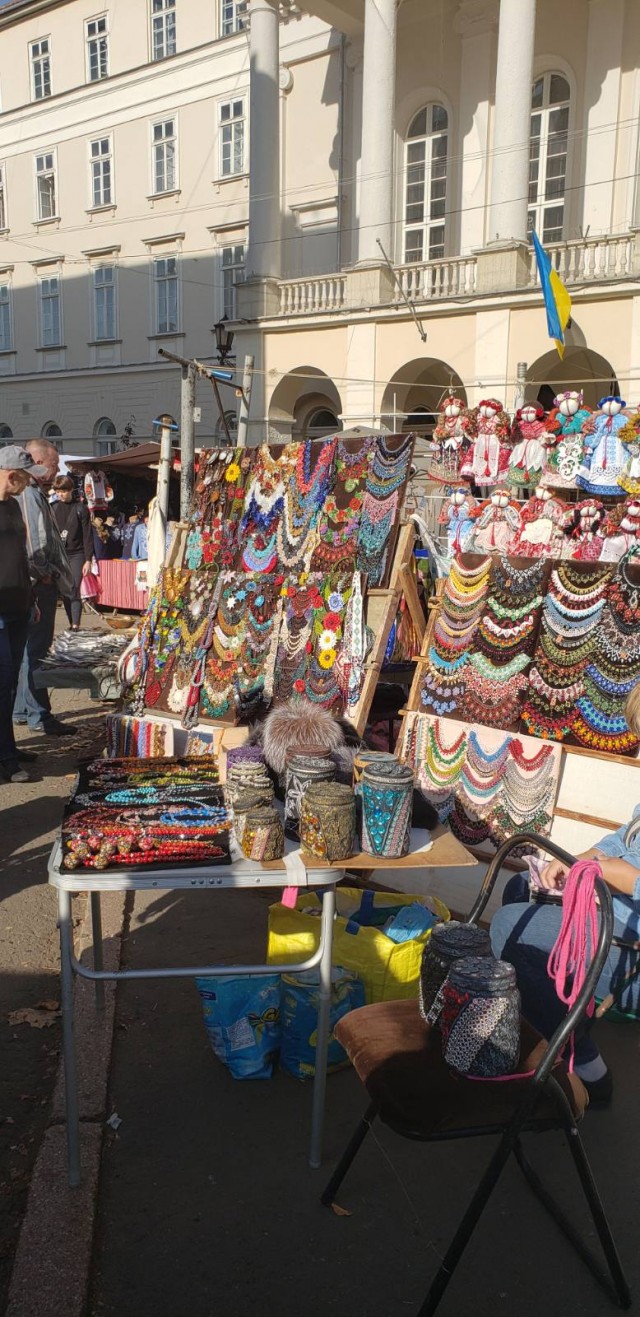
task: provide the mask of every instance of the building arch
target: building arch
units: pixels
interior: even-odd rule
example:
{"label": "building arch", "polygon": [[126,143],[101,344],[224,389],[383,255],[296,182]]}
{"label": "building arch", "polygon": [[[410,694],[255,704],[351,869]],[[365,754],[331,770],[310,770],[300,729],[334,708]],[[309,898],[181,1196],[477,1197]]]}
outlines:
{"label": "building arch", "polygon": [[583,390],[585,405],[593,409],[597,408],[599,399],[608,394],[619,395],[620,391],[615,367],[603,356],[586,345],[566,346],[564,358],[560,359],[556,350],[552,350],[540,357],[528,367],[525,394],[525,401],[538,401],[547,408],[552,404],[553,398],[557,393],[569,390]]}
{"label": "building arch", "polygon": [[[384,391],[381,406],[381,422],[391,433],[414,428],[419,435],[427,438],[431,434],[440,403],[447,393],[454,392],[466,405],[466,393],[459,375],[447,362],[437,359],[424,357],[407,362],[394,373]],[[420,416],[425,418],[421,423]]]}
{"label": "building arch", "polygon": [[333,381],[320,369],[308,366],[300,366],[287,373],[276,386],[271,397],[268,414],[270,436],[277,439],[300,439],[315,438],[334,433],[343,428],[340,419],[342,411],[341,397]]}
{"label": "building arch", "polygon": [[0,423],[0,445],[4,446],[13,440],[13,432],[10,426],[6,423]]}

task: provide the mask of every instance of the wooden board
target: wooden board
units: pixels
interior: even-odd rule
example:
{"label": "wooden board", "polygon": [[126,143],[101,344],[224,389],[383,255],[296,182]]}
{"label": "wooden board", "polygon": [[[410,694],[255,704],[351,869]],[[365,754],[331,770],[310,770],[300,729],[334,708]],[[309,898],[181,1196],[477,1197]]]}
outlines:
{"label": "wooden board", "polygon": [[[427,869],[476,866],[476,859],[452,834],[448,828],[439,825],[431,834],[431,846],[425,847],[427,835],[424,830],[412,829],[412,848],[408,855],[398,858],[378,857],[362,852],[342,861],[330,864],[305,852],[300,852],[307,870],[323,869],[365,871],[375,870],[392,872],[405,869]],[[264,868],[277,871],[284,869],[283,861],[264,862]]]}
{"label": "wooden board", "polygon": [[[403,591],[402,579],[412,558],[415,541],[415,529],[412,523],[403,523],[400,527],[391,570],[389,589],[368,589],[366,593],[366,621],[374,636],[373,647],[367,659],[364,678],[359,699],[356,705],[344,714],[345,719],[351,723],[358,734],[362,735],[368,721],[371,706],[380,677],[389,636],[398,612]],[[415,602],[420,608],[416,590]],[[422,617],[422,626],[426,625]]]}

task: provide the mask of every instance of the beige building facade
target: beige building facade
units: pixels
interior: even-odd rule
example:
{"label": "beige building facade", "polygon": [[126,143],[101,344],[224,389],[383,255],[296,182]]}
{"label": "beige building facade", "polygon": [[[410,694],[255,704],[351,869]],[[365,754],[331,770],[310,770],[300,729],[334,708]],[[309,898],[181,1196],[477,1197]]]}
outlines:
{"label": "beige building facade", "polygon": [[[0,441],[49,433],[68,452],[104,451],[129,427],[143,439],[161,411],[180,417],[180,372],[158,359],[158,348],[213,360],[214,324],[225,314],[233,323],[238,367],[247,352],[255,358],[250,441],[366,424],[428,431],[442,394],[454,386],[471,403],[496,395],[511,409],[523,394],[549,402],[557,390],[583,385],[588,404],[618,388],[629,403],[640,403],[640,198],[638,188],[640,97],[640,5],[631,0],[426,0],[305,0],[304,6],[249,0],[76,0],[16,0],[0,10]],[[549,340],[528,232],[534,225],[572,294],[573,314],[563,363]],[[198,384],[199,442],[221,432],[210,391]]]}

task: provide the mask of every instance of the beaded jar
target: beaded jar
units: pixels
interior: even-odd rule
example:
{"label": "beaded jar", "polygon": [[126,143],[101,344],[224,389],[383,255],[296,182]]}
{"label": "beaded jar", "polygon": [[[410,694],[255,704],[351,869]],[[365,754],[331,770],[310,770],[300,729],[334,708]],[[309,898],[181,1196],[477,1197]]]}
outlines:
{"label": "beaded jar", "polygon": [[518,1061],[520,1046],[520,999],[514,967],[507,962],[474,956],[456,961],[450,969],[443,991],[443,1003],[440,1023],[445,1061],[459,1074],[484,1078],[494,1078],[512,1073]]}
{"label": "beaded jar", "polygon": [[239,792],[246,790],[257,790],[268,795],[268,799],[272,800],[274,795],[273,783],[264,764],[247,761],[243,761],[234,765],[228,770],[225,788],[225,794],[228,801],[233,804]]}
{"label": "beaded jar", "polygon": [[281,818],[277,810],[271,806],[259,806],[246,811],[241,846],[244,856],[249,859],[260,862],[280,859],[284,854],[284,832]]}
{"label": "beaded jar", "polygon": [[490,936],[488,932],[473,925],[452,920],[435,926],[423,953],[420,975],[419,992],[419,1006],[421,1015],[426,1019],[445,980],[453,963],[461,958],[492,956]]}
{"label": "beaded jar", "polygon": [[306,751],[287,757],[285,769],[285,826],[297,832],[300,818],[303,794],[308,787],[316,783],[333,781],[336,773],[336,763],[326,753],[322,756],[317,754],[308,755]]}
{"label": "beaded jar", "polygon": [[233,803],[233,825],[236,842],[241,846],[246,820],[246,816],[249,811],[265,806],[272,806],[274,797],[273,786],[269,782],[269,789],[256,789],[238,790]]}
{"label": "beaded jar", "polygon": [[395,755],[388,752],[382,752],[364,749],[357,752],[353,761],[353,781],[355,786],[361,779],[364,768],[370,765],[377,766],[389,765],[390,769],[392,765],[399,765]]}
{"label": "beaded jar", "polygon": [[368,764],[364,770],[358,788],[362,801],[362,850],[369,854],[394,858],[401,857],[408,853],[410,846],[414,783],[413,772],[407,766],[398,764],[391,772],[391,765]]}
{"label": "beaded jar", "polygon": [[333,782],[319,782],[309,786],[303,793],[300,818],[300,839],[302,848],[319,858],[332,862],[346,859],[353,854],[356,831],[355,797],[350,787]]}

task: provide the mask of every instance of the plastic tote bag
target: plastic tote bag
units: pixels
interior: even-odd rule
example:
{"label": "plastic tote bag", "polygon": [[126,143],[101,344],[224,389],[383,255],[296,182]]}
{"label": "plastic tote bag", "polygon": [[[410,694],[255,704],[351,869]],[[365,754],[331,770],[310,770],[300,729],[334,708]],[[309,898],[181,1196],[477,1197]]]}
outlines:
{"label": "plastic tote bag", "polygon": [[[281,1018],[281,1039],[280,1066],[295,1078],[303,1080],[314,1076],[319,1002],[319,970],[313,969],[296,974],[282,975]],[[335,1026],[344,1015],[365,1004],[364,986],[359,978],[349,970],[334,968],[332,972],[332,985],[330,1015],[330,1031],[328,1051],[328,1070],[333,1071],[349,1064],[346,1053],[334,1036]]]}
{"label": "plastic tote bag", "polygon": [[206,1030],[215,1055],[225,1064],[235,1079],[255,1079],[270,1078],[280,1045],[280,978],[278,974],[250,976],[228,976],[217,978],[200,977],[195,980],[201,998]]}
{"label": "plastic tote bag", "polygon": [[[430,936],[430,929],[426,929],[413,938],[398,943],[386,935],[383,927],[399,915],[402,908],[416,904],[430,912],[440,921],[451,918],[447,907],[433,897],[366,891],[341,887],[336,890],[336,918],[334,926],[333,964],[355,971],[363,982],[367,1003],[417,997],[422,952]],[[268,963],[294,963],[309,958],[319,945],[321,900],[313,893],[304,892],[298,898],[295,908],[290,909],[280,904],[271,905],[269,913]]]}
{"label": "plastic tote bag", "polygon": [[98,576],[92,570],[85,575],[83,575],[80,584],[80,597],[85,600],[93,600],[99,597],[101,590],[101,584]]}

